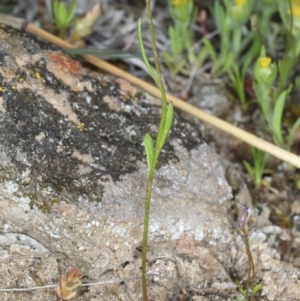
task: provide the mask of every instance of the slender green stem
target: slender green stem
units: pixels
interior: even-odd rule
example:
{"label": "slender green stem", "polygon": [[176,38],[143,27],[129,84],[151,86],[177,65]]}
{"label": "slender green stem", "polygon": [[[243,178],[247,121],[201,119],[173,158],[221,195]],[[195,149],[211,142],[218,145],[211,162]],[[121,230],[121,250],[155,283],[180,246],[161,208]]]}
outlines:
{"label": "slender green stem", "polygon": [[146,194],[146,198],[144,216],[144,224],[143,235],[142,256],[142,284],[143,296],[143,300],[146,301],[148,300],[147,293],[146,271],[147,266],[147,255],[148,235],[149,222],[150,214],[151,194],[154,175],[154,171],[156,170],[151,168],[148,179],[147,183]]}
{"label": "slender green stem", "polygon": [[[153,53],[156,72],[157,74],[157,83],[161,93],[162,101],[162,108],[161,119],[158,134],[159,137],[163,129],[167,107],[167,103],[165,89],[162,80],[160,66],[158,54],[156,44],[155,34],[153,22],[152,18],[152,14],[149,0],[145,0],[150,29],[150,34]],[[156,140],[156,144],[157,146],[157,142]]]}
{"label": "slender green stem", "polygon": [[249,243],[247,238],[245,241],[246,251],[248,258],[248,271],[247,280],[246,291],[245,300],[248,301],[249,286],[250,282],[251,272],[251,263],[249,257]]}
{"label": "slender green stem", "polygon": [[[287,82],[288,78],[288,77],[293,66],[293,60],[294,62],[296,54],[292,51],[291,42],[292,38],[293,22],[293,13],[290,14],[290,26],[289,31],[287,35],[287,38],[285,52],[283,61],[284,60],[285,61],[283,65],[282,75],[279,81],[277,92],[277,96],[283,91]],[[291,12],[292,12],[292,7],[291,0],[288,0],[289,10]],[[291,54],[290,51],[293,52]],[[290,59],[291,61],[292,63],[290,63]],[[291,57],[288,56],[291,55]]]}
{"label": "slender green stem", "polygon": [[166,120],[167,104],[165,91],[161,76],[158,54],[155,39],[155,35],[150,4],[150,0],[145,0],[149,23],[150,29],[150,34],[155,65],[156,72],[155,81],[159,88],[161,93],[162,103],[161,117],[155,147],[153,159],[149,168],[149,172],[146,191],[145,209],[144,216],[143,242],[142,249],[142,281],[143,301],[148,301],[147,290],[146,276],[147,268],[147,257],[148,235],[149,224],[150,214],[151,196],[153,181],[157,163],[161,149],[161,139],[163,136],[165,122]]}
{"label": "slender green stem", "polygon": [[251,300],[249,301],[253,301],[254,300],[254,296],[255,294],[253,293],[255,285],[255,266],[253,260],[253,258],[249,247],[249,252],[250,250],[249,254],[250,256],[249,258],[251,263],[252,271],[251,287]]}
{"label": "slender green stem", "polygon": [[286,55],[287,55],[291,48],[291,41],[292,37],[293,23],[293,10],[291,2],[291,0],[288,0],[289,10],[291,12],[290,17],[290,30],[287,36],[287,40]]}
{"label": "slender green stem", "polygon": [[249,239],[245,239],[245,243],[246,251],[248,259],[248,272],[246,289],[246,293],[245,300],[248,300],[248,296],[250,284],[250,279],[251,281],[251,297],[250,301],[252,301],[254,300],[254,296],[253,292],[255,285],[255,267],[253,259],[250,248]]}

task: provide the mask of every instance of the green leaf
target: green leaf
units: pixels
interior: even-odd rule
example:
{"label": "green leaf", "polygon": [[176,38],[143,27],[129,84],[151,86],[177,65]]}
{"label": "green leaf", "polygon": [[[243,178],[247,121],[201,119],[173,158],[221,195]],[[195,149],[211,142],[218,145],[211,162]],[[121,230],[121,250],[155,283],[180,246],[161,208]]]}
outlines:
{"label": "green leaf", "polygon": [[224,20],[224,13],[223,9],[220,4],[219,1],[216,1],[214,7],[214,19],[216,23],[217,28],[221,31],[222,31]]}
{"label": "green leaf", "polygon": [[173,26],[170,26],[168,29],[168,33],[170,38],[172,50],[173,54],[175,57],[179,55],[181,51],[180,42],[178,38],[178,35]]}
{"label": "green leaf", "polygon": [[56,25],[59,29],[65,29],[70,26],[70,24],[74,17],[77,5],[77,1],[73,0],[68,10],[67,9],[65,3],[60,0],[54,0],[53,3],[53,9],[54,21]]}
{"label": "green leaf", "polygon": [[155,82],[157,86],[159,86],[158,81],[158,79],[156,73],[152,67],[151,66],[146,55],[145,49],[143,43],[141,28],[141,19],[139,19],[138,22],[138,37],[139,45],[143,60],[152,78]]}
{"label": "green leaf", "polygon": [[170,103],[167,110],[166,115],[166,117],[162,134],[160,138],[159,139],[158,148],[161,149],[162,149],[163,146],[169,133],[170,129],[172,125],[174,112],[173,104],[171,103]]}
{"label": "green leaf", "polygon": [[248,172],[252,179],[255,184],[256,188],[259,188],[262,184],[262,178],[265,166],[270,156],[266,153],[252,146],[251,145],[251,150],[254,166],[251,166],[247,161],[243,161],[243,163]]}
{"label": "green leaf", "polygon": [[300,125],[300,118],[298,118],[296,122],[294,124],[292,128],[289,133],[288,138],[287,145],[286,147],[288,151],[291,151],[291,148],[295,132]]}
{"label": "green leaf", "polygon": [[168,52],[164,51],[163,50],[162,54],[164,61],[166,64],[170,64],[173,63],[173,58]]}
{"label": "green leaf", "polygon": [[208,49],[204,48],[202,48],[200,52],[198,54],[196,58],[197,68],[197,69],[201,69],[200,68],[203,64],[209,55],[209,53]]}
{"label": "green leaf", "polygon": [[64,26],[67,15],[66,8],[64,3],[58,0],[56,6],[56,20],[57,26],[62,27]]}
{"label": "green leaf", "polygon": [[241,295],[242,294],[244,297],[246,295],[246,291],[241,287],[239,287],[239,291]]}
{"label": "green leaf", "polygon": [[53,0],[52,5],[53,9],[53,13],[55,17],[56,16],[58,12],[58,0]]}
{"label": "green leaf", "polygon": [[292,87],[291,84],[288,89],[284,90],[279,96],[276,101],[272,120],[272,132],[275,143],[280,146],[283,144],[283,139],[281,130],[281,126],[282,116],[287,96],[290,92]]}
{"label": "green leaf", "polygon": [[179,74],[177,73],[183,72],[183,69],[185,64],[185,60],[183,58],[182,60],[177,62],[175,67],[174,70],[174,75]]}
{"label": "green leaf", "polygon": [[261,290],[263,286],[262,283],[260,283],[256,285],[253,289],[252,294],[254,294],[260,290]]}
{"label": "green leaf", "polygon": [[248,162],[244,160],[243,159],[243,163],[245,167],[247,170],[247,171],[253,180],[254,180],[253,177],[254,171],[252,167],[249,163],[250,162]]}
{"label": "green leaf", "polygon": [[73,20],[77,6],[77,0],[73,0],[69,8],[68,13],[68,17],[66,23],[68,24]]}
{"label": "green leaf", "polygon": [[154,153],[153,141],[151,136],[148,132],[144,137],[144,145],[146,153],[147,163],[148,167],[148,171],[149,173],[152,165]]}
{"label": "green leaf", "polygon": [[262,166],[262,173],[264,169],[266,164],[267,164],[268,161],[270,157],[270,154],[266,153],[263,153]]}
{"label": "green leaf", "polygon": [[213,63],[215,63],[217,59],[217,54],[210,40],[206,38],[203,39],[204,49],[206,49],[209,55],[211,56]]}
{"label": "green leaf", "polygon": [[102,59],[113,59],[124,58],[141,57],[140,53],[135,53],[137,54],[127,52],[120,50],[105,49],[91,48],[74,48],[70,49],[63,49],[65,53],[69,54],[70,56],[87,55],[92,55]]}

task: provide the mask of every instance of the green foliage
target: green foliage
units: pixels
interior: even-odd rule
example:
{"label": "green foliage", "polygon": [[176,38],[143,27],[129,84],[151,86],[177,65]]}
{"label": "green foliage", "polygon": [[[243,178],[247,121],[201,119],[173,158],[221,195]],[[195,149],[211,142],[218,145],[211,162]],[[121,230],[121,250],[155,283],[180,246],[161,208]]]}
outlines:
{"label": "green foliage", "polygon": [[256,285],[252,290],[252,294],[255,294],[262,289],[263,286],[262,283],[260,283]]}
{"label": "green foliage", "polygon": [[251,166],[249,162],[245,161],[243,161],[244,165],[246,168],[254,183],[256,188],[261,188],[262,184],[262,178],[264,171],[266,163],[268,162],[269,156],[268,154],[256,148],[251,146],[251,150],[253,161],[253,166]]}
{"label": "green foliage", "polygon": [[151,66],[146,55],[143,43],[141,28],[141,20],[138,21],[138,39],[141,52],[143,59],[152,78],[160,90],[161,94],[162,106],[159,128],[156,138],[156,142],[154,147],[153,139],[148,132],[144,137],[144,145],[146,154],[148,170],[148,177],[146,191],[143,238],[142,253],[142,277],[143,301],[148,301],[147,292],[146,274],[147,266],[147,256],[148,234],[150,214],[150,207],[152,187],[157,164],[160,153],[164,145],[172,125],[173,119],[173,106],[171,102],[167,107],[166,94],[162,80],[157,52],[154,29],[152,21],[152,17],[149,0],[146,0],[146,4],[150,29],[152,47],[155,63],[155,71]]}
{"label": "green foliage", "polygon": [[[158,133],[156,138],[156,142],[155,151],[160,152],[165,142],[170,130],[172,124],[174,111],[172,103],[170,103],[167,108],[167,109],[162,111],[160,129]],[[158,74],[160,74],[160,70],[154,70],[150,64],[146,55],[142,39],[141,24],[139,19],[138,24],[138,38],[141,52],[143,60],[146,65],[149,72],[152,78],[156,84],[160,89],[162,97],[162,102],[163,100],[166,108],[166,97],[161,78]],[[157,163],[158,156],[154,156],[153,141],[150,134],[146,134],[144,138],[145,147],[147,158],[148,165],[149,171],[152,167],[152,165]]]}
{"label": "green foliage", "polygon": [[295,183],[298,190],[300,190],[300,175],[299,174],[295,174]]}
{"label": "green foliage", "polygon": [[231,62],[232,66],[231,67],[227,72],[228,75],[231,81],[231,85],[235,90],[243,108],[246,109],[248,105],[246,101],[245,88],[244,89],[246,74],[248,69],[251,63],[252,58],[249,55],[241,68],[236,62]]}
{"label": "green foliage", "polygon": [[259,42],[254,31],[248,32],[247,36],[243,35],[244,26],[248,20],[254,4],[255,0],[241,1],[226,0],[222,1],[215,1],[212,13],[220,38],[220,45],[215,46],[210,40],[204,36],[202,43],[202,48],[199,52],[192,47],[194,40],[192,34],[192,25],[196,18],[196,10],[193,6],[193,1],[178,0],[174,1],[168,0],[169,11],[173,21],[173,25],[169,27],[169,36],[171,43],[171,53],[163,52],[164,60],[170,71],[172,77],[179,73],[188,75],[192,69],[198,70],[209,57],[213,62],[211,72],[215,78],[224,74],[228,75],[232,82],[232,86],[236,91],[244,109],[247,108],[244,86],[244,82],[247,70],[252,61],[257,57],[260,48]]}
{"label": "green foliage", "polygon": [[[242,296],[241,297],[233,298],[235,299],[228,298],[227,301],[248,301],[249,296],[248,298],[246,291],[242,288],[240,288],[239,291]],[[262,289],[262,283],[260,283],[256,285],[253,289],[251,295],[250,300],[252,300],[252,296],[254,296],[258,291]]]}
{"label": "green foliage", "polygon": [[[172,51],[163,53],[164,60],[170,71],[172,77],[179,73],[186,75],[190,73],[192,68],[199,69],[209,57],[212,62],[211,74],[216,78],[226,74],[231,81],[231,85],[235,90],[244,110],[248,107],[245,90],[245,78],[250,69],[252,64],[257,58],[262,45],[266,45],[273,55],[277,55],[276,49],[278,42],[287,37],[287,46],[284,58],[278,62],[276,67],[280,76],[275,78],[278,88],[275,92],[274,102],[285,89],[286,93],[282,94],[280,99],[288,95],[288,81],[291,75],[291,71],[300,55],[300,18],[299,13],[300,5],[297,1],[285,0],[272,1],[268,0],[257,1],[251,0],[229,0],[215,1],[211,13],[219,35],[219,44],[204,36],[202,42],[202,47],[199,52],[195,52],[192,46],[195,41],[192,32],[192,25],[195,21],[196,10],[193,6],[194,1],[178,0],[169,0],[168,5],[173,24],[169,29],[169,35]],[[274,23],[273,16],[279,12],[284,24]],[[282,145],[278,133],[275,134],[277,144]],[[264,109],[264,116],[270,115]],[[249,22],[252,28],[248,27]],[[271,127],[271,122],[267,121]],[[273,107],[269,111],[273,111]]]}
{"label": "green foliage", "polygon": [[172,125],[174,112],[173,104],[171,102],[168,106],[166,114],[165,122],[164,123],[162,134],[157,136],[157,145],[160,151],[162,149],[168,136],[170,129]]}
{"label": "green foliage", "polygon": [[281,122],[284,108],[287,97],[291,90],[292,86],[289,87],[289,88],[285,90],[280,94],[275,102],[272,119],[271,120],[271,129],[273,137],[274,142],[279,146],[282,146],[284,142],[283,139],[283,133],[281,125],[283,123]]}
{"label": "green foliage", "polygon": [[223,4],[219,1],[215,1],[212,13],[215,23],[220,35],[220,40],[219,51],[216,46],[215,48],[209,39],[205,38],[204,46],[201,51],[208,52],[212,60],[213,65],[211,73],[215,78],[225,74],[229,76],[232,86],[236,91],[243,108],[246,109],[247,107],[244,85],[246,74],[251,63],[257,55],[259,47],[259,41],[255,38],[257,34],[253,31],[248,32],[246,37],[243,34],[244,25],[248,20],[254,4],[254,1],[240,1],[224,0]]}
{"label": "green foliage", "polygon": [[[196,10],[193,1],[181,0],[168,0],[169,11],[173,21],[173,25],[169,26],[168,31],[169,36],[171,44],[171,53],[163,52],[163,58],[169,69],[171,77],[174,77],[176,74],[181,73],[188,74],[189,72],[188,63],[193,64],[197,59],[201,61],[201,58],[196,58],[193,53],[192,49],[192,26],[195,21],[196,17]],[[187,55],[184,55],[184,52],[187,52]]]}
{"label": "green foliage", "polygon": [[[228,72],[231,68],[233,63],[238,59],[241,65],[243,60],[241,53],[248,42],[244,38],[242,33],[243,25],[247,22],[253,6],[254,0],[242,1],[224,0],[224,7],[219,0],[214,2],[213,15],[217,28],[220,33],[220,49],[213,66],[212,72],[215,77],[217,77]],[[246,56],[250,56],[257,55],[253,49],[248,49]],[[249,31],[247,39],[253,38],[254,33]]]}
{"label": "green foliage", "polygon": [[71,26],[75,13],[77,6],[77,0],[73,0],[69,8],[67,8],[64,2],[60,0],[53,0],[53,11],[54,23],[56,27],[59,31],[60,32],[60,36],[62,36],[65,30]]}
{"label": "green foliage", "polygon": [[146,155],[147,160],[148,172],[150,173],[151,168],[153,160],[154,155],[154,151],[153,140],[150,134],[147,133],[144,137],[144,144]]}
{"label": "green foliage", "polygon": [[86,48],[78,48],[64,49],[64,52],[71,56],[75,59],[79,60],[81,55],[92,55],[104,60],[115,59],[130,58],[138,56],[139,55],[120,50],[102,49],[88,47]]}
{"label": "green foliage", "polygon": [[[59,37],[68,41],[73,44],[81,44],[80,41],[82,38],[90,34],[93,30],[92,28],[95,22],[101,13],[101,8],[100,3],[97,3],[87,10],[84,15],[79,17],[75,18],[75,14],[77,6],[77,0],[73,0],[68,8],[62,0],[52,0],[52,5],[53,17],[55,28]],[[129,56],[124,53],[122,54],[114,52],[110,53],[104,53],[103,52],[99,55],[105,58],[111,58]],[[98,56],[100,51],[94,50],[92,54]],[[77,54],[84,54],[85,50],[81,49]],[[74,55],[76,50],[72,50]],[[86,51],[92,51],[90,49]]]}
{"label": "green foliage", "polygon": [[292,87],[291,85],[283,91],[280,91],[280,87],[274,87],[273,83],[276,79],[278,74],[277,70],[279,69],[279,75],[282,75],[282,63],[279,63],[278,68],[275,63],[271,63],[271,58],[267,57],[264,46],[261,51],[261,55],[257,61],[254,74],[255,76],[255,80],[253,85],[256,95],[256,99],[262,110],[263,116],[267,124],[269,132],[272,136],[274,143],[279,146],[290,150],[293,138],[296,130],[300,124],[300,120],[298,119],[287,133],[282,130],[282,118],[287,98],[291,91]]}
{"label": "green foliage", "polygon": [[255,285],[251,291],[251,295],[249,296],[249,292],[248,292],[241,287],[240,286],[239,291],[242,296],[235,299],[230,299],[230,298],[226,301],[248,301],[249,297],[250,297],[250,301],[254,300],[254,297],[257,292],[262,289],[263,286],[262,283],[257,283],[259,284]]}
{"label": "green foliage", "polygon": [[255,267],[250,247],[249,230],[249,226],[248,224],[250,216],[250,212],[248,208],[247,207],[243,207],[242,211],[239,218],[238,222],[240,234],[244,242],[245,248],[246,253],[248,258],[248,269],[246,287],[245,289],[241,287],[239,289],[240,294],[243,296],[243,300],[248,301],[248,296],[250,299],[250,301],[253,301],[254,299],[255,294],[261,289],[262,289],[262,285],[261,283],[255,284]]}

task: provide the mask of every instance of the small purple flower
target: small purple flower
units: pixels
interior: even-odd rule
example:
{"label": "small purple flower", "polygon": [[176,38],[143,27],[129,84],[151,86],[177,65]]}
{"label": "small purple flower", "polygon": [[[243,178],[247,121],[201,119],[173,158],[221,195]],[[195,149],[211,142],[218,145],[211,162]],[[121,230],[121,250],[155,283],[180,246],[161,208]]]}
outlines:
{"label": "small purple flower", "polygon": [[248,223],[250,216],[250,212],[248,207],[244,206],[242,212],[241,216],[240,217],[238,222],[239,224],[240,233],[243,238],[246,239],[248,238],[249,231],[248,227]]}
{"label": "small purple flower", "polygon": [[242,210],[242,213],[239,219],[239,225],[242,227],[247,224],[249,217],[248,215],[249,211],[248,207],[244,206]]}

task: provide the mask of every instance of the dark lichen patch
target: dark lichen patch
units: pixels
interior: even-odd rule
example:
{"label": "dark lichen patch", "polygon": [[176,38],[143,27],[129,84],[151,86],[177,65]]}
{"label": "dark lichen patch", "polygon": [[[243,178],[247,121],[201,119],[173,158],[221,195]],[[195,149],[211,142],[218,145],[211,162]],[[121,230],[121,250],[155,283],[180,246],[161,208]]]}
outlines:
{"label": "dark lichen patch", "polygon": [[[52,204],[60,200],[71,201],[86,200],[100,202],[103,194],[103,183],[109,180],[118,181],[122,175],[135,172],[139,169],[138,161],[146,161],[142,143],[144,135],[149,132],[154,138],[156,134],[159,122],[159,108],[148,104],[145,97],[141,96],[139,101],[136,97],[123,95],[119,84],[113,80],[106,80],[100,76],[96,78],[83,72],[80,75],[81,81],[89,83],[89,89],[85,88],[81,92],[75,91],[47,69],[47,61],[49,57],[48,52],[38,60],[20,67],[15,66],[15,79],[4,78],[5,90],[3,94],[3,105],[7,111],[0,115],[0,144],[2,149],[13,164],[14,173],[8,173],[4,176],[6,166],[2,166],[3,171],[0,175],[3,181],[14,180],[19,184],[18,196],[28,196],[31,200],[30,206],[36,206],[44,212],[48,211]],[[175,138],[190,149],[201,143],[199,135],[190,125],[176,118],[171,134],[161,155],[159,164],[164,165],[171,161],[177,160],[171,141]],[[18,53],[14,53],[13,49],[9,52],[11,62],[16,59],[13,55],[29,55],[29,47],[35,54],[39,46],[22,34],[19,39],[26,39],[26,43],[20,43]],[[49,90],[61,102],[62,93],[67,97],[62,101],[68,103],[68,107],[76,118],[72,120],[49,100]],[[109,103],[116,99],[117,110],[112,109]],[[5,76],[0,65],[0,72]],[[35,44],[31,47],[28,43]]]}
{"label": "dark lichen patch", "polygon": [[26,72],[23,70],[19,69],[15,74],[15,80],[20,83],[24,82],[25,80],[26,82],[27,76],[27,72]]}
{"label": "dark lichen patch", "polygon": [[4,79],[3,75],[0,73],[0,79],[1,87],[3,85]]}
{"label": "dark lichen patch", "polygon": [[33,64],[29,64],[25,67],[28,74],[29,72],[33,78],[36,73],[40,74],[39,75],[41,79],[42,78],[43,82],[45,85],[45,87],[51,87],[51,90],[58,94],[62,91],[71,89],[60,80],[56,78],[53,74],[46,69],[46,60],[42,59]]}
{"label": "dark lichen patch", "polygon": [[11,180],[16,178],[16,176],[15,178],[16,172],[12,166],[7,167],[1,168],[0,169],[0,183],[6,182],[7,181],[11,181]]}
{"label": "dark lichen patch", "polygon": [[6,59],[8,56],[7,52],[4,49],[3,51],[4,46],[3,43],[1,47],[0,45],[0,65],[1,67],[5,67],[6,65]]}

